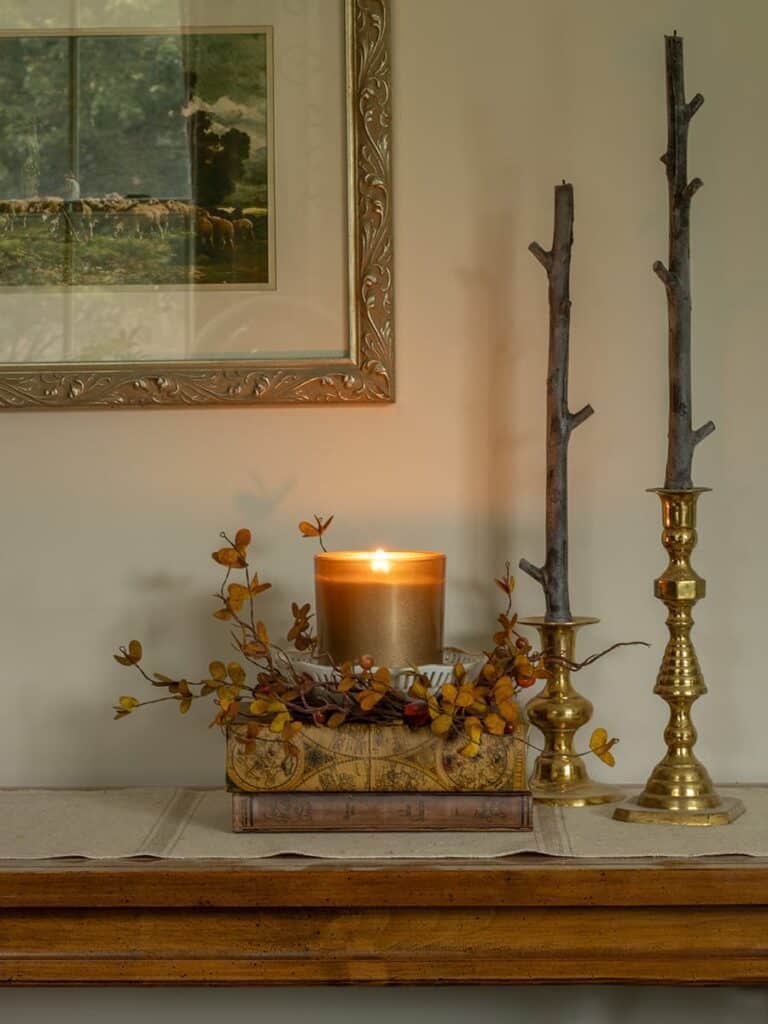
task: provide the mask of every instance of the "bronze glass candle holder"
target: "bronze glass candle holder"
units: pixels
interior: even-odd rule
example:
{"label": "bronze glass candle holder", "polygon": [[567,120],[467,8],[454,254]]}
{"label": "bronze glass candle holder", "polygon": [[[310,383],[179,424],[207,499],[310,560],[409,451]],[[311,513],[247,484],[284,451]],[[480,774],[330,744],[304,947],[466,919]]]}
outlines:
{"label": "bronze glass candle holder", "polygon": [[597,623],[597,618],[575,617],[569,622],[554,622],[540,616],[521,620],[522,625],[533,626],[538,629],[545,662],[551,674],[542,691],[531,699],[526,706],[526,719],[544,735],[544,748],[536,759],[529,783],[529,787],[536,801],[575,807],[619,801],[626,795],[617,787],[592,780],[581,756],[574,751],[575,732],[590,721],[594,710],[591,702],[576,691],[571,681],[569,664],[574,662],[576,633],[581,627]]}
{"label": "bronze glass candle holder", "polygon": [[656,489],[662,504],[662,542],[669,556],[669,563],[665,571],[655,582],[655,595],[667,606],[669,637],[654,690],[670,706],[670,718],[663,734],[668,752],[653,770],[641,794],[615,809],[613,817],[626,822],[708,826],[731,823],[745,810],[741,801],[731,798],[721,798],[714,787],[706,769],[692,751],[698,735],[690,716],[692,703],[708,691],[690,635],[693,625],[692,608],[706,593],[706,583],[690,565],[690,556],[697,542],[696,515],[698,498],[707,488],[676,489]]}
{"label": "bronze glass candle holder", "polygon": [[370,654],[378,665],[396,667],[417,664],[437,664],[442,663],[446,557],[439,552],[364,552],[334,551],[315,555],[315,583],[318,632],[320,649],[338,664]]}

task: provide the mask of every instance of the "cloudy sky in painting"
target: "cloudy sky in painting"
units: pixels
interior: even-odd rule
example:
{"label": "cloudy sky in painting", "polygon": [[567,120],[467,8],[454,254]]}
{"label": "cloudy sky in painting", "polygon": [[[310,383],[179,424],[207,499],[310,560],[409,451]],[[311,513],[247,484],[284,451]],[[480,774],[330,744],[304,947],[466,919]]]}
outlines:
{"label": "cloudy sky in painting", "polygon": [[266,108],[266,100],[262,98],[250,104],[235,101],[229,95],[225,95],[210,103],[196,95],[182,109],[182,114],[187,117],[200,110],[208,112],[212,117],[212,130],[221,135],[233,127],[248,133],[251,138],[252,152],[266,145],[267,139]]}

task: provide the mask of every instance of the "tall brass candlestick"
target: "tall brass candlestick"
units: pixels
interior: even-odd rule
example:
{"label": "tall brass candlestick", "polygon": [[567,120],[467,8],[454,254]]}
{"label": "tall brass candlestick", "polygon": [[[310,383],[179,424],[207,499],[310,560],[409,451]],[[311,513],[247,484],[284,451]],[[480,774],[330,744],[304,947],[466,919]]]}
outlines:
{"label": "tall brass candlestick", "polygon": [[692,198],[702,185],[700,178],[687,178],[687,148],[689,123],[704,101],[699,93],[688,103],[685,98],[682,39],[676,35],[665,39],[668,128],[667,150],[662,158],[667,172],[669,211],[669,268],[657,261],[653,269],[665,285],[668,306],[669,370],[669,411],[668,450],[665,487],[658,490],[662,505],[662,541],[670,560],[665,572],[655,582],[655,594],[668,608],[669,639],[654,691],[670,705],[670,719],[664,733],[668,753],[653,771],[642,794],[614,810],[614,818],[630,822],[694,825],[728,824],[744,812],[740,801],[718,797],[705,768],[692,752],[697,735],[689,714],[694,701],[707,692],[690,635],[693,605],[706,595],[705,583],[690,566],[690,555],[697,542],[696,515],[698,497],[705,489],[692,486],[692,460],[695,447],[715,429],[711,421],[694,431],[692,424],[690,241],[690,208]]}
{"label": "tall brass candlestick", "polygon": [[445,571],[445,555],[433,552],[331,552],[315,555],[315,579],[319,648],[338,664],[370,654],[377,665],[393,667],[442,663]]}
{"label": "tall brass candlestick", "polygon": [[652,772],[644,790],[638,797],[616,808],[613,817],[626,822],[695,825],[727,824],[744,812],[744,806],[739,800],[719,797],[705,767],[692,752],[698,735],[690,717],[691,706],[707,690],[690,635],[693,624],[692,608],[706,593],[706,582],[691,568],[690,555],[697,542],[696,517],[698,496],[707,488],[690,488],[682,490],[658,489],[662,507],[662,542],[669,556],[669,563],[665,571],[655,582],[655,594],[668,608],[667,623],[670,635],[654,690],[670,707],[669,721],[664,733],[668,751]]}

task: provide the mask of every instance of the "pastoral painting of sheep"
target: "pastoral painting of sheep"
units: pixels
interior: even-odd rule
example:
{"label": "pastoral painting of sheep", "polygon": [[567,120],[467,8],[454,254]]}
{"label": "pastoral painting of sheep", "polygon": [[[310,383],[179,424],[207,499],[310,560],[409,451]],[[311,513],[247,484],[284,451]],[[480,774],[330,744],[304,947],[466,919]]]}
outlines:
{"label": "pastoral painting of sheep", "polygon": [[215,30],[211,32],[0,36],[0,287],[203,285],[269,287],[275,282],[272,258],[271,36],[267,30]]}

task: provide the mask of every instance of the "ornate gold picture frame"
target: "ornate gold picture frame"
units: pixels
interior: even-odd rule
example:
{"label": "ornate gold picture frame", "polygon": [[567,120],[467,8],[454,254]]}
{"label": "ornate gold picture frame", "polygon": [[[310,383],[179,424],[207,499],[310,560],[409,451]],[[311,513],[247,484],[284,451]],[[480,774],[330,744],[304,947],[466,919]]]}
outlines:
{"label": "ornate gold picture frame", "polygon": [[[344,33],[343,105],[345,109],[344,139],[346,188],[344,233],[346,249],[344,280],[346,332],[334,353],[267,353],[259,359],[240,356],[133,360],[129,358],[57,361],[0,361],[0,409],[150,408],[329,403],[347,404],[392,402],[394,394],[390,68],[389,35],[389,0],[338,0],[343,5]],[[34,288],[17,289],[12,311],[37,301]],[[75,231],[80,206],[67,201]],[[280,217],[275,230],[280,248]]]}

